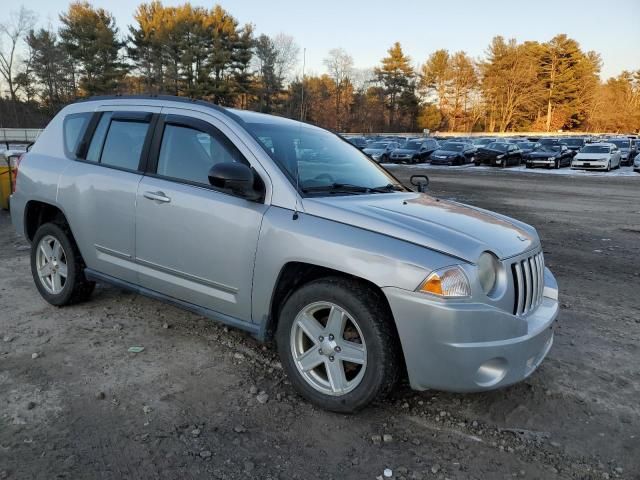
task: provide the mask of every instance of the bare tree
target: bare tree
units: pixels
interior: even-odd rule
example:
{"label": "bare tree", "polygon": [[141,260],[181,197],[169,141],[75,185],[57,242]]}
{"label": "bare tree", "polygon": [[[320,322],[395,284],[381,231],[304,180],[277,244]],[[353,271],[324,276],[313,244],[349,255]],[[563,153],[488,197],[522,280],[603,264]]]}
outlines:
{"label": "bare tree", "polygon": [[271,39],[276,52],[275,67],[275,74],[279,81],[283,84],[290,78],[293,70],[298,63],[300,48],[292,36],[287,35],[283,33],[280,33]]}
{"label": "bare tree", "polygon": [[0,73],[8,85],[11,100],[15,102],[18,99],[16,94],[18,87],[14,78],[14,72],[17,62],[18,55],[17,51],[20,43],[35,24],[36,18],[35,13],[22,6],[19,10],[11,13],[8,21],[0,24]]}
{"label": "bare tree", "polygon": [[341,130],[341,104],[343,100],[343,92],[348,85],[352,74],[354,62],[352,56],[347,53],[343,48],[334,48],[329,51],[328,55],[323,61],[324,65],[326,66],[330,76],[335,84],[335,119],[336,123],[335,128]]}

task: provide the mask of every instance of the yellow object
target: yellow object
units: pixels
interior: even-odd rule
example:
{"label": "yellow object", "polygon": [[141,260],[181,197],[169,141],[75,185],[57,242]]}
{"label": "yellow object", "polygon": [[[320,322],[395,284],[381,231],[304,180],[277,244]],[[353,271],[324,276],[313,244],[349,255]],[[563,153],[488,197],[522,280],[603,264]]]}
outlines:
{"label": "yellow object", "polygon": [[423,284],[421,288],[422,291],[438,295],[443,295],[442,284],[441,277],[436,273],[432,273]]}
{"label": "yellow object", "polygon": [[[6,152],[0,152],[0,208],[7,210],[9,209],[9,197],[12,192],[11,184],[12,185],[11,179],[15,179],[16,169],[16,157],[20,155],[14,152],[8,151]],[[8,161],[11,161],[11,168],[9,168]]]}

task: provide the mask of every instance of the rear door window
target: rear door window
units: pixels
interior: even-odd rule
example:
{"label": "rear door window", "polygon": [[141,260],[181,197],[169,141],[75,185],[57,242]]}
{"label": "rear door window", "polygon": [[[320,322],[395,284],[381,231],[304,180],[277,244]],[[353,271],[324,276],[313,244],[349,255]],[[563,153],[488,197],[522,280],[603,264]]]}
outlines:
{"label": "rear door window", "polygon": [[96,127],[86,155],[86,160],[92,162],[98,162],[106,166],[129,170],[138,170],[142,153],[149,130],[149,121],[130,120],[114,117],[113,112],[103,112]]}

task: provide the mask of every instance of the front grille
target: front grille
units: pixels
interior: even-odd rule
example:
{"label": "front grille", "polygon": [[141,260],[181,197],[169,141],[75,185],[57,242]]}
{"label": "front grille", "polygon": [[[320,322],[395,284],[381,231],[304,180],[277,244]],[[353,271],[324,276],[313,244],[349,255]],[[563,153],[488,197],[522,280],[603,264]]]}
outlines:
{"label": "front grille", "polygon": [[511,265],[514,284],[515,296],[513,313],[516,315],[525,315],[533,310],[541,303],[544,289],[544,258],[541,251],[527,258],[520,259]]}

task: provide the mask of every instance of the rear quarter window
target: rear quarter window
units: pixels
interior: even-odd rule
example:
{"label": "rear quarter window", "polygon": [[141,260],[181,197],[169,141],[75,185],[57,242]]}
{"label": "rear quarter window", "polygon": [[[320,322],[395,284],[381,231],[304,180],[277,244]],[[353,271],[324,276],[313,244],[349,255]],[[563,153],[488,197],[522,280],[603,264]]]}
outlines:
{"label": "rear quarter window", "polygon": [[69,114],[65,117],[63,123],[64,146],[66,155],[71,158],[75,158],[78,145],[83,137],[85,131],[92,116],[92,112],[84,112],[82,113]]}

